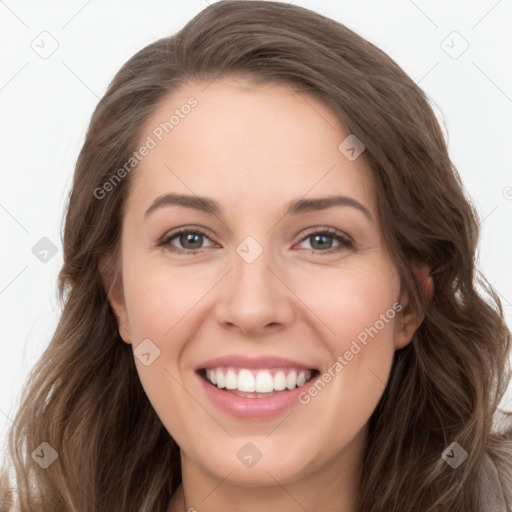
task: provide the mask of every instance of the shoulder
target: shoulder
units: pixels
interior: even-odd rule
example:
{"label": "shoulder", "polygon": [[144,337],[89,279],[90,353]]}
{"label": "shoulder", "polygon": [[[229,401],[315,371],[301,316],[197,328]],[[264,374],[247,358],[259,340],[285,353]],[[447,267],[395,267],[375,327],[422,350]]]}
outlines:
{"label": "shoulder", "polygon": [[507,506],[502,486],[497,469],[490,456],[486,453],[482,467],[480,477],[480,482],[481,508],[482,512],[510,512],[510,510]]}

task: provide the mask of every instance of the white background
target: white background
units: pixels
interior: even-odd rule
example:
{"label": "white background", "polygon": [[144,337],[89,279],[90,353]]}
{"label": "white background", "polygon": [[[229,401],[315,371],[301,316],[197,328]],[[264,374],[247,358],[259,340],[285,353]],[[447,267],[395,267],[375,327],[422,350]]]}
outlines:
{"label": "white background", "polygon": [[[0,168],[1,176],[0,201],[1,245],[0,277],[1,345],[0,368],[0,438],[3,442],[20,396],[22,382],[51,339],[59,314],[57,299],[57,275],[62,263],[61,226],[74,166],[92,111],[116,72],[136,51],[159,38],[173,34],[208,4],[205,0],[183,1],[128,1],[70,0],[66,2],[0,0]],[[449,1],[429,0],[301,1],[294,4],[315,10],[346,25],[384,50],[421,86],[436,105],[448,139],[451,156],[482,219],[478,266],[502,297],[508,324],[512,327],[512,241],[512,23],[512,4],[510,0]],[[44,264],[32,252],[32,247],[43,237],[48,237],[57,247],[57,254]],[[59,46],[52,55],[43,60],[31,47],[38,45],[51,48],[51,36]],[[470,47],[457,58],[451,58],[464,48],[464,39]],[[512,399],[511,392],[502,405]]]}

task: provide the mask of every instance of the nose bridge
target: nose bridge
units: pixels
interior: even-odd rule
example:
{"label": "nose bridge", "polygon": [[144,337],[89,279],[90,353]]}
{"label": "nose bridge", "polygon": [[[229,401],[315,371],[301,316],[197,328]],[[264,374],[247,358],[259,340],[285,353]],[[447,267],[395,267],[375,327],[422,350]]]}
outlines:
{"label": "nose bridge", "polygon": [[[267,298],[263,296],[271,293],[272,289],[271,277],[276,278],[269,269],[273,264],[272,251],[269,247],[263,248],[253,237],[249,237],[240,243],[236,250],[236,255],[234,258],[234,270],[233,268],[235,286],[234,289],[243,292],[243,297],[246,302],[248,298]],[[253,293],[250,293],[252,289]]]}

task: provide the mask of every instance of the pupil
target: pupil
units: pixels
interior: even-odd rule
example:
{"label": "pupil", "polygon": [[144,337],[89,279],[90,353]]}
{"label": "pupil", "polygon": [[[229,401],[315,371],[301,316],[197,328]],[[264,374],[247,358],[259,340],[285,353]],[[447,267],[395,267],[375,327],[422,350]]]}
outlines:
{"label": "pupil", "polygon": [[[321,235],[313,235],[314,242],[315,244],[317,241],[317,239],[323,239],[330,238],[329,236]],[[319,248],[325,248],[326,244],[323,244],[321,242]],[[313,248],[314,246],[314,244],[313,243]]]}
{"label": "pupil", "polygon": [[[181,242],[183,243],[181,244],[188,248],[200,248],[201,246],[201,240],[199,237],[203,236],[199,234],[190,233],[192,234],[182,235],[180,242]],[[191,242],[193,245],[194,239],[195,238],[196,238],[196,246],[192,247],[189,246],[187,247],[187,242]],[[198,243],[197,239],[200,239]]]}

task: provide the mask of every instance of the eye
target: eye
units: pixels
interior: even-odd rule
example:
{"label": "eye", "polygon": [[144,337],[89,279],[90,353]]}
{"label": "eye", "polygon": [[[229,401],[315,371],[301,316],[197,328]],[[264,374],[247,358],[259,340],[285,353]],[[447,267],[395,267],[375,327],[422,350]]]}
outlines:
{"label": "eye", "polygon": [[[200,230],[182,229],[182,230],[175,232],[170,235],[163,238],[158,244],[159,247],[163,247],[172,252],[180,254],[193,254],[201,251],[198,249],[202,249],[202,244],[205,239],[209,240],[206,234]],[[171,243],[175,238],[177,241],[183,248],[177,247]]]}
{"label": "eye", "polygon": [[[340,252],[344,250],[353,248],[353,241],[346,235],[330,228],[326,228],[322,230],[312,231],[301,240],[301,244],[307,240],[311,240],[311,251],[315,253],[330,254]],[[337,241],[339,245],[332,246],[332,241],[333,239]]]}
{"label": "eye", "polygon": [[[171,252],[179,254],[195,254],[202,252],[204,240],[210,240],[205,232],[197,229],[189,229],[191,228],[177,231],[163,238],[157,245]],[[311,252],[315,253],[330,254],[353,248],[353,241],[346,235],[330,228],[325,228],[321,230],[312,231],[301,239],[301,243],[311,239]],[[172,243],[175,239],[182,247],[178,247]],[[332,240],[336,241],[338,245],[332,246]]]}

